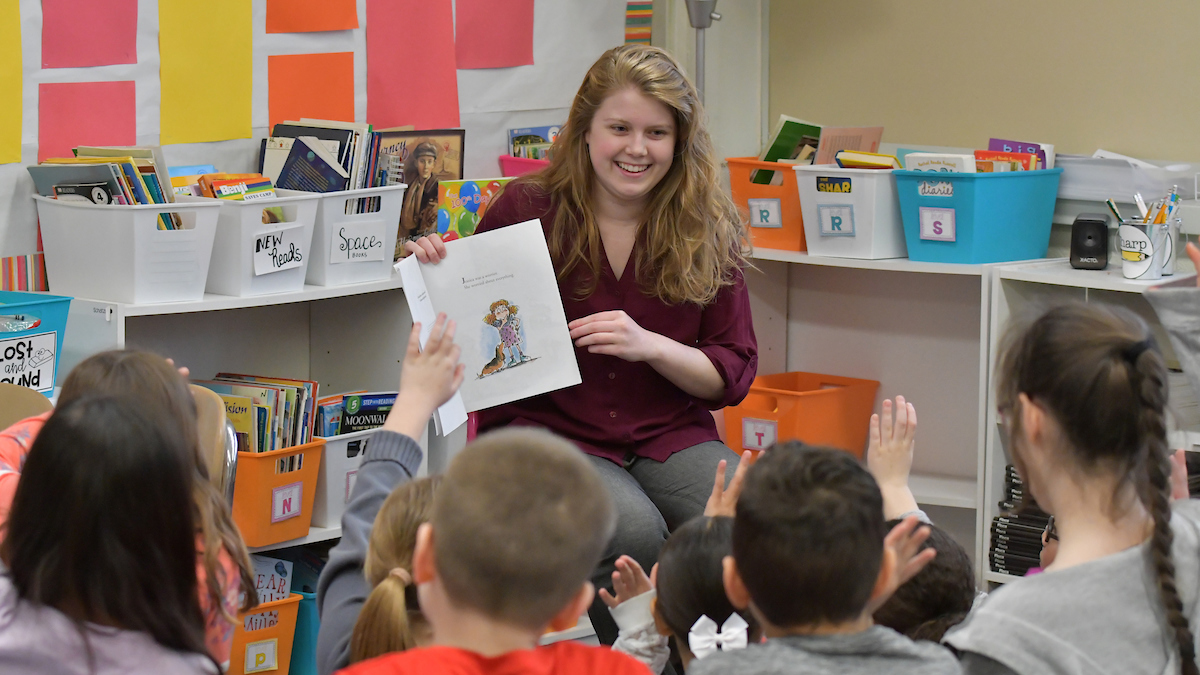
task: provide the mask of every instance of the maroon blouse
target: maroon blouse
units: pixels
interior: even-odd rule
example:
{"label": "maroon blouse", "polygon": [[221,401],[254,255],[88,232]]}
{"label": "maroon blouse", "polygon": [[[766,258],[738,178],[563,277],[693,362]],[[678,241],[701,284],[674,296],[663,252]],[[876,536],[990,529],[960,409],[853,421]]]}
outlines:
{"label": "maroon blouse", "polygon": [[[746,395],[757,371],[757,350],[747,290],[740,270],[734,285],[724,287],[712,303],[703,307],[692,304],[670,305],[640,290],[632,263],[618,281],[605,255],[600,255],[604,267],[595,293],[578,301],[574,291],[589,272],[579,267],[558,283],[568,322],[600,312],[621,309],[643,328],[704,351],[727,385],[720,401],[706,401],[687,394],[644,362],[628,362],[615,356],[588,353],[587,348],[576,348],[582,384],[479,412],[480,432],[507,425],[545,427],[572,441],[587,453],[622,463],[629,453],[662,461],[679,450],[719,438],[710,411],[739,403]],[[539,218],[547,231],[555,215],[550,198],[531,186],[519,183],[510,186],[487,210],[476,232],[483,232]]]}

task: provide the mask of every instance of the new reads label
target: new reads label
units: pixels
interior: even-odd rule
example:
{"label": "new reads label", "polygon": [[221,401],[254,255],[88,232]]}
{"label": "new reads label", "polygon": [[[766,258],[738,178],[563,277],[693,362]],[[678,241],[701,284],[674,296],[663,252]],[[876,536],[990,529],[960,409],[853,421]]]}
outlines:
{"label": "new reads label", "polygon": [[290,227],[259,233],[252,242],[253,251],[254,275],[258,276],[303,266],[306,244],[303,237],[305,228],[301,223]]}
{"label": "new reads label", "polygon": [[354,262],[384,261],[385,225],[382,219],[362,222],[350,223],[336,228],[331,234],[329,264],[339,264]]}
{"label": "new reads label", "polygon": [[43,393],[52,390],[54,386],[55,351],[57,347],[57,335],[55,331],[41,334],[0,340],[0,382],[26,387]]}

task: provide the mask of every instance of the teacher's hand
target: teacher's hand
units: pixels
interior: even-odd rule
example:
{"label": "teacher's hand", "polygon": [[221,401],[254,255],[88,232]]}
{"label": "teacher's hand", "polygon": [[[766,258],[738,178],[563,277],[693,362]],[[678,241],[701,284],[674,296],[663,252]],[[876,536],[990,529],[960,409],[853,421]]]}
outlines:
{"label": "teacher's hand", "polygon": [[586,347],[590,353],[612,355],[627,361],[636,362],[652,360],[658,354],[657,341],[662,336],[642,328],[621,309],[597,313],[568,323],[571,337],[577,347]]}
{"label": "teacher's hand", "polygon": [[411,241],[405,242],[405,249],[410,254],[416,255],[420,263],[431,263],[436,264],[442,259],[446,257],[446,248],[439,234],[434,233],[430,235],[418,238],[416,241]]}

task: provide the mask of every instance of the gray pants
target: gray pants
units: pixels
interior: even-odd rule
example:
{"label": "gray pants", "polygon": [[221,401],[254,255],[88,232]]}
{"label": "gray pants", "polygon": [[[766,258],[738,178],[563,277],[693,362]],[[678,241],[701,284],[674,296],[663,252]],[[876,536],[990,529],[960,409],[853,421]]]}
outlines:
{"label": "gray pants", "polygon": [[[718,462],[723,459],[727,461],[726,482],[731,479],[740,457],[720,441],[709,441],[677,452],[663,462],[637,456],[623,467],[603,458],[590,457],[613,497],[618,513],[617,530],[592,578],[595,587],[612,590],[612,575],[617,557],[628,555],[638,561],[648,574],[670,532],[689,520],[702,514],[711,491]],[[616,639],[618,630],[603,602],[597,597],[588,613],[600,643],[611,645]]]}

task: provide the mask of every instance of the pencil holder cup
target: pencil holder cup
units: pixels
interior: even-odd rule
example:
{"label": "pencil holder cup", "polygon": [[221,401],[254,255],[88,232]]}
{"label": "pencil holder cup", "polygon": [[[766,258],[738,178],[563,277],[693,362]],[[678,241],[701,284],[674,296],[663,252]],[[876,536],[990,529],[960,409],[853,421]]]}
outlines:
{"label": "pencil holder cup", "polygon": [[1166,223],[1158,224],[1133,221],[1122,221],[1118,229],[1118,234],[1121,250],[1123,276],[1127,279],[1148,280],[1157,280],[1162,278],[1165,264],[1169,255],[1173,257],[1173,243],[1170,235],[1171,225]]}

